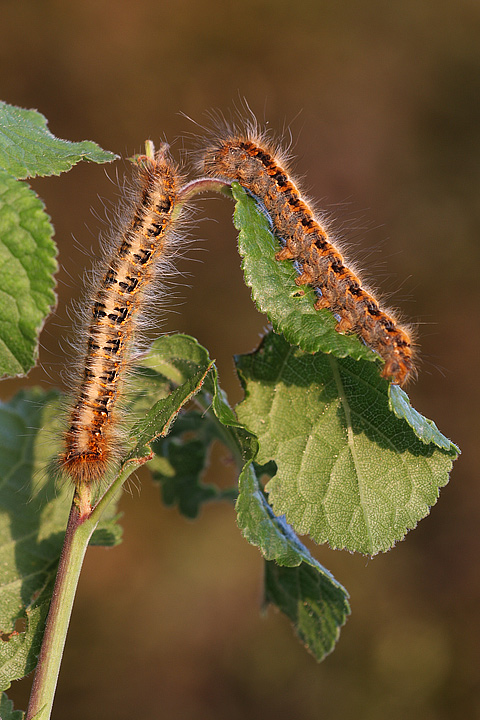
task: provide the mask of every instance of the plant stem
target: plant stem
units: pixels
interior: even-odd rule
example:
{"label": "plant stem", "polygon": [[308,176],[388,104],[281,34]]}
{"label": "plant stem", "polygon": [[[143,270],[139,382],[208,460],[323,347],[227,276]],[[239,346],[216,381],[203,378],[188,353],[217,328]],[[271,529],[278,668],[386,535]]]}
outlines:
{"label": "plant stem", "polygon": [[115,479],[95,506],[91,506],[91,489],[86,485],[76,489],[73,499],[50,606],[28,708],[25,720],[49,720],[52,708],[64,648],[80,573],[88,543],[105,509],[114,498],[119,489],[133,471],[150,458],[148,456],[124,463]]}
{"label": "plant stem", "polygon": [[64,647],[80,572],[88,542],[98,522],[88,522],[91,510],[89,487],[75,491],[64,541],[48,616],[27,712],[25,720],[48,720],[50,716]]}
{"label": "plant stem", "polygon": [[192,199],[197,195],[207,192],[211,192],[224,193],[231,197],[230,185],[226,181],[215,178],[200,178],[189,182],[182,188],[178,194],[177,203],[179,207],[178,212],[182,208],[184,204]]}

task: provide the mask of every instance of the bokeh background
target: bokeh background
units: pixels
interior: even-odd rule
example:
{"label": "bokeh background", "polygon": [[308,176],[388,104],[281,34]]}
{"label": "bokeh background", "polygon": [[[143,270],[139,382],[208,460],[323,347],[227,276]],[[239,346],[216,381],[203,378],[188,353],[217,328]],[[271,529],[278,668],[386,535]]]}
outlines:
{"label": "bokeh background", "polygon": [[[177,157],[196,128],[180,112],[202,123],[209,108],[227,111],[246,98],[259,120],[294,142],[297,170],[309,192],[329,214],[368,278],[417,323],[422,362],[418,381],[408,389],[414,405],[462,447],[463,453],[432,514],[394,550],[372,560],[319,547],[315,554],[351,592],[352,613],[335,652],[319,666],[296,641],[287,620],[275,612],[260,616],[262,562],[257,551],[241,538],[229,505],[208,506],[194,523],[163,507],[146,474],[123,497],[125,540],[114,550],[90,549],[84,565],[52,718],[119,720],[249,718],[275,719],[414,718],[429,720],[480,717],[480,622],[478,428],[480,173],[480,6],[476,0],[335,0],[245,0],[241,3],[216,0],[124,1],[3,0],[0,6],[0,96],[7,102],[42,111],[55,135],[72,140],[91,139],[125,157],[141,149],[144,139],[169,140]],[[234,403],[242,397],[231,357],[254,348],[267,321],[255,309],[242,280],[228,200],[202,200],[189,256],[198,262],[183,263],[178,295],[162,329],[191,333],[217,358],[222,383]],[[59,342],[69,326],[65,306],[80,294],[82,272],[98,249],[97,234],[105,225],[91,213],[117,197],[116,173],[123,174],[124,161],[111,167],[81,164],[65,175],[33,182],[53,218],[60,250],[59,307],[43,333],[42,364],[29,379],[47,386],[60,383],[61,353]],[[26,708],[30,677],[9,691],[17,707]],[[218,449],[210,470],[227,478],[231,470]],[[20,381],[3,384],[4,398],[23,385]]]}

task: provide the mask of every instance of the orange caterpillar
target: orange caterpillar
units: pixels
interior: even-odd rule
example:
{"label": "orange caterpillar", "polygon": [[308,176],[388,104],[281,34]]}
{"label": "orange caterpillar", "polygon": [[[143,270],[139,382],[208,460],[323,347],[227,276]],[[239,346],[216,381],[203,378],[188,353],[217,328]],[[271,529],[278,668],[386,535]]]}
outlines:
{"label": "orange caterpillar", "polygon": [[172,219],[181,179],[164,146],[155,155],[150,144],[151,155],[137,157],[136,162],[136,181],[132,205],[125,210],[123,222],[107,253],[86,319],[87,337],[86,347],[78,370],[80,377],[76,382],[73,405],[69,413],[69,426],[64,436],[64,450],[58,460],[59,467],[78,485],[99,480],[103,476],[111,461],[118,457],[119,441],[117,404],[131,357],[132,345],[144,308],[148,290],[159,270],[167,268],[175,246],[172,234]]}
{"label": "orange caterpillar", "polygon": [[355,333],[384,359],[385,364],[381,375],[402,386],[415,371],[411,334],[406,328],[402,328],[395,317],[381,308],[372,294],[363,288],[357,275],[345,265],[344,259],[329,239],[327,232],[315,215],[291,178],[280,153],[257,129],[253,122],[243,134],[225,124],[211,139],[202,153],[202,170],[209,176],[239,183],[262,204],[270,216],[275,234],[285,246],[276,254],[276,260],[294,260],[301,273],[295,280],[298,285],[311,285],[320,296],[315,305],[316,309],[329,308],[340,317],[336,330],[345,333]]}

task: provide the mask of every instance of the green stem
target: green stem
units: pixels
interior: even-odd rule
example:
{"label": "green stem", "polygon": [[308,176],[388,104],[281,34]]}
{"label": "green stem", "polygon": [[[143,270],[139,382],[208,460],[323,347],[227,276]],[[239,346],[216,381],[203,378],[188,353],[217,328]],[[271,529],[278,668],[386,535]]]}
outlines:
{"label": "green stem", "polygon": [[180,215],[185,204],[191,201],[198,195],[208,192],[213,192],[220,193],[232,198],[230,186],[227,182],[216,178],[202,178],[191,181],[184,186],[179,191],[177,198],[176,206],[171,220],[177,219]]}
{"label": "green stem", "polygon": [[85,495],[76,491],[73,500],[58,569],[33,685],[28,709],[25,720],[48,720],[50,716],[64,647],[79,576],[88,542],[97,524],[89,522],[89,504],[85,502]]}
{"label": "green stem", "polygon": [[103,496],[99,499],[95,506],[92,508],[89,520],[97,525],[101,516],[110,503],[113,501],[120,489],[131,474],[142,465],[152,458],[152,454],[141,458],[127,458],[121,467],[115,479],[107,489]]}
{"label": "green stem", "polygon": [[24,720],[49,720],[51,713],[64,648],[80,573],[88,543],[103,513],[129,475],[140,465],[150,458],[146,457],[125,463],[115,479],[95,506],[91,507],[91,492],[89,486],[83,486],[75,491],[58,568],[53,594],[47,619],[28,709]]}

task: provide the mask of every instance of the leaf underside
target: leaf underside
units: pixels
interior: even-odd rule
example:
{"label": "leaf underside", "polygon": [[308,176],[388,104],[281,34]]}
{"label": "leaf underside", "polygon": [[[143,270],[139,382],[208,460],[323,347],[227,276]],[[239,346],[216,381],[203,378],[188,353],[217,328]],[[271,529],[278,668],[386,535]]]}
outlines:
{"label": "leaf underside", "polygon": [[265,603],[276,605],[290,620],[299,638],[319,662],[332,651],[339,637],[340,630],[350,613],[347,591],[310,553],[295,534],[284,518],[275,516],[258,481],[254,467],[250,464],[246,466],[240,478],[237,508],[239,526],[248,541],[259,547],[265,559]]}
{"label": "leaf underside", "polygon": [[318,297],[310,286],[298,287],[295,282],[298,273],[291,261],[276,261],[275,255],[282,247],[279,241],[272,232],[266,215],[240,185],[233,183],[232,193],[237,202],[234,214],[234,223],[239,232],[239,247],[246,284],[252,289],[252,296],[259,310],[266,313],[275,331],[283,334],[289,343],[296,345],[308,352],[320,351],[342,357],[349,356],[374,362],[381,362],[379,356],[366,346],[354,335],[342,335],[335,331],[337,321],[330,310],[315,310],[314,305]]}
{"label": "leaf underside", "polygon": [[284,514],[297,532],[309,535],[317,542],[372,555],[388,549],[429,512],[430,507],[436,502],[440,488],[448,482],[448,475],[457,452],[454,445],[443,451],[435,443],[425,444],[408,424],[390,411],[388,400],[388,383],[380,377],[375,364],[320,353],[308,354],[288,344],[283,337],[270,332],[255,353],[237,358],[237,368],[247,397],[237,408],[238,417],[259,440],[258,462],[262,464],[274,460],[278,469],[277,474],[265,486],[276,515]]}

